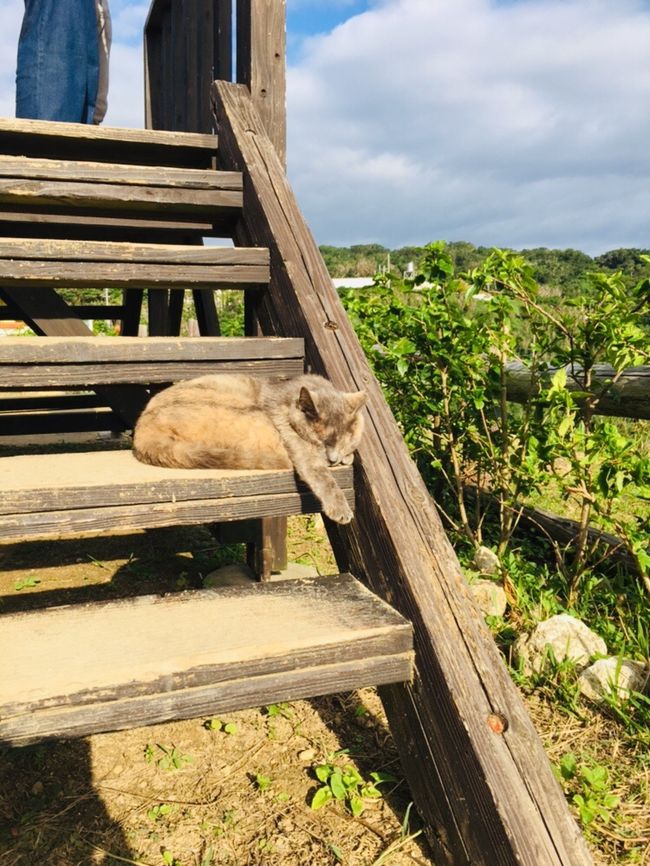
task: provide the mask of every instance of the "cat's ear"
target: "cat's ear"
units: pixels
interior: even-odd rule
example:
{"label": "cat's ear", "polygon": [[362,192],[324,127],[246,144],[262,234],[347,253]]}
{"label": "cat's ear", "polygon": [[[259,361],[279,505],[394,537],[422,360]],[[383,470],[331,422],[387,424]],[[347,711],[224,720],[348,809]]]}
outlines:
{"label": "cat's ear", "polygon": [[300,390],[298,401],[298,406],[308,419],[315,420],[318,418],[318,412],[312,397],[308,389],[303,386]]}
{"label": "cat's ear", "polygon": [[346,402],[351,412],[355,413],[365,405],[367,401],[367,393],[364,391],[360,391],[356,392],[350,392],[345,395]]}

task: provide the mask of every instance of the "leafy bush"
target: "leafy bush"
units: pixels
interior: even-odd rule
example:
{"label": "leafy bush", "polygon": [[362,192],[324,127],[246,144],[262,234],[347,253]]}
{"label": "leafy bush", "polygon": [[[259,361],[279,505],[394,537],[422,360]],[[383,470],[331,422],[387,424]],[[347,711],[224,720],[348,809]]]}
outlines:
{"label": "leafy bush", "polygon": [[[591,522],[618,535],[640,574],[649,575],[647,501],[650,497],[650,459],[638,441],[617,424],[597,414],[600,401],[611,391],[625,368],[648,361],[647,299],[650,295],[650,280],[644,278],[631,290],[620,272],[590,274],[570,299],[543,296],[525,259],[511,251],[493,250],[480,265],[463,274],[456,274],[450,251],[440,242],[428,246],[416,278],[408,279],[382,273],[369,290],[342,292],[342,299],[411,450],[450,527],[473,547],[493,540],[501,557],[509,548],[527,502],[552,490],[578,518],[575,542],[568,547],[552,541],[556,561],[574,602],[583,576],[603,557],[602,539],[590,530]],[[513,405],[507,398],[509,364],[515,360],[526,367],[532,384],[524,405]],[[614,373],[604,383],[595,376],[597,364],[610,364]]]}

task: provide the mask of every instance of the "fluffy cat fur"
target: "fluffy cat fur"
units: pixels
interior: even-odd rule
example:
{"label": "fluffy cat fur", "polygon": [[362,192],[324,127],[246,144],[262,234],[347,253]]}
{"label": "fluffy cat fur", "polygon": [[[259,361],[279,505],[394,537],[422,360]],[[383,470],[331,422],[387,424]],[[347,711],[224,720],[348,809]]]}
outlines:
{"label": "fluffy cat fur", "polygon": [[289,379],[261,379],[237,375],[208,375],[178,383],[153,397],[138,420],[134,431],[133,448],[135,457],[142,462],[165,467],[253,469],[294,469],[320,500],[325,514],[336,523],[348,523],[352,518],[352,512],[342,492],[328,470],[328,465],[351,464],[363,431],[363,416],[360,410],[366,401],[365,391],[347,393],[336,390],[329,381],[317,375],[305,375]]}

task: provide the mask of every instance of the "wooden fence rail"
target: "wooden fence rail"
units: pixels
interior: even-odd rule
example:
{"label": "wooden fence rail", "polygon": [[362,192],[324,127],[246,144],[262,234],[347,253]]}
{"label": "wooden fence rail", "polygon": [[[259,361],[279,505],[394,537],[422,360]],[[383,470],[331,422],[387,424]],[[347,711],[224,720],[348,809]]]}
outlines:
{"label": "wooden fence rail", "polygon": [[[609,365],[597,365],[594,369],[594,376],[591,390],[596,394],[603,393],[595,410],[597,414],[638,419],[650,419],[650,366],[642,366],[626,369],[611,386],[615,376],[615,370]],[[511,362],[507,368],[507,399],[516,403],[526,403],[534,383],[530,369],[520,362]],[[567,367],[567,388],[571,391],[581,391],[580,369]],[[551,369],[544,374],[544,381],[549,381],[557,369]]]}

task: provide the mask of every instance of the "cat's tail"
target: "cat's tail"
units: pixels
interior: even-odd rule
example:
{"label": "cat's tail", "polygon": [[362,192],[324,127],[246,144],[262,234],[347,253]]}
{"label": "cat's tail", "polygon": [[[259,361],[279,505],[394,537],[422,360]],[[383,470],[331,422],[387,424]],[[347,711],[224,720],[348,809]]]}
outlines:
{"label": "cat's tail", "polygon": [[247,454],[235,448],[217,448],[210,444],[201,442],[188,442],[171,439],[157,439],[151,443],[141,442],[136,435],[133,445],[133,454],[141,462],[152,465],[171,468],[201,468],[212,469],[216,468],[259,469],[284,469],[292,467],[289,460],[280,455],[265,454],[262,459],[259,454]]}

